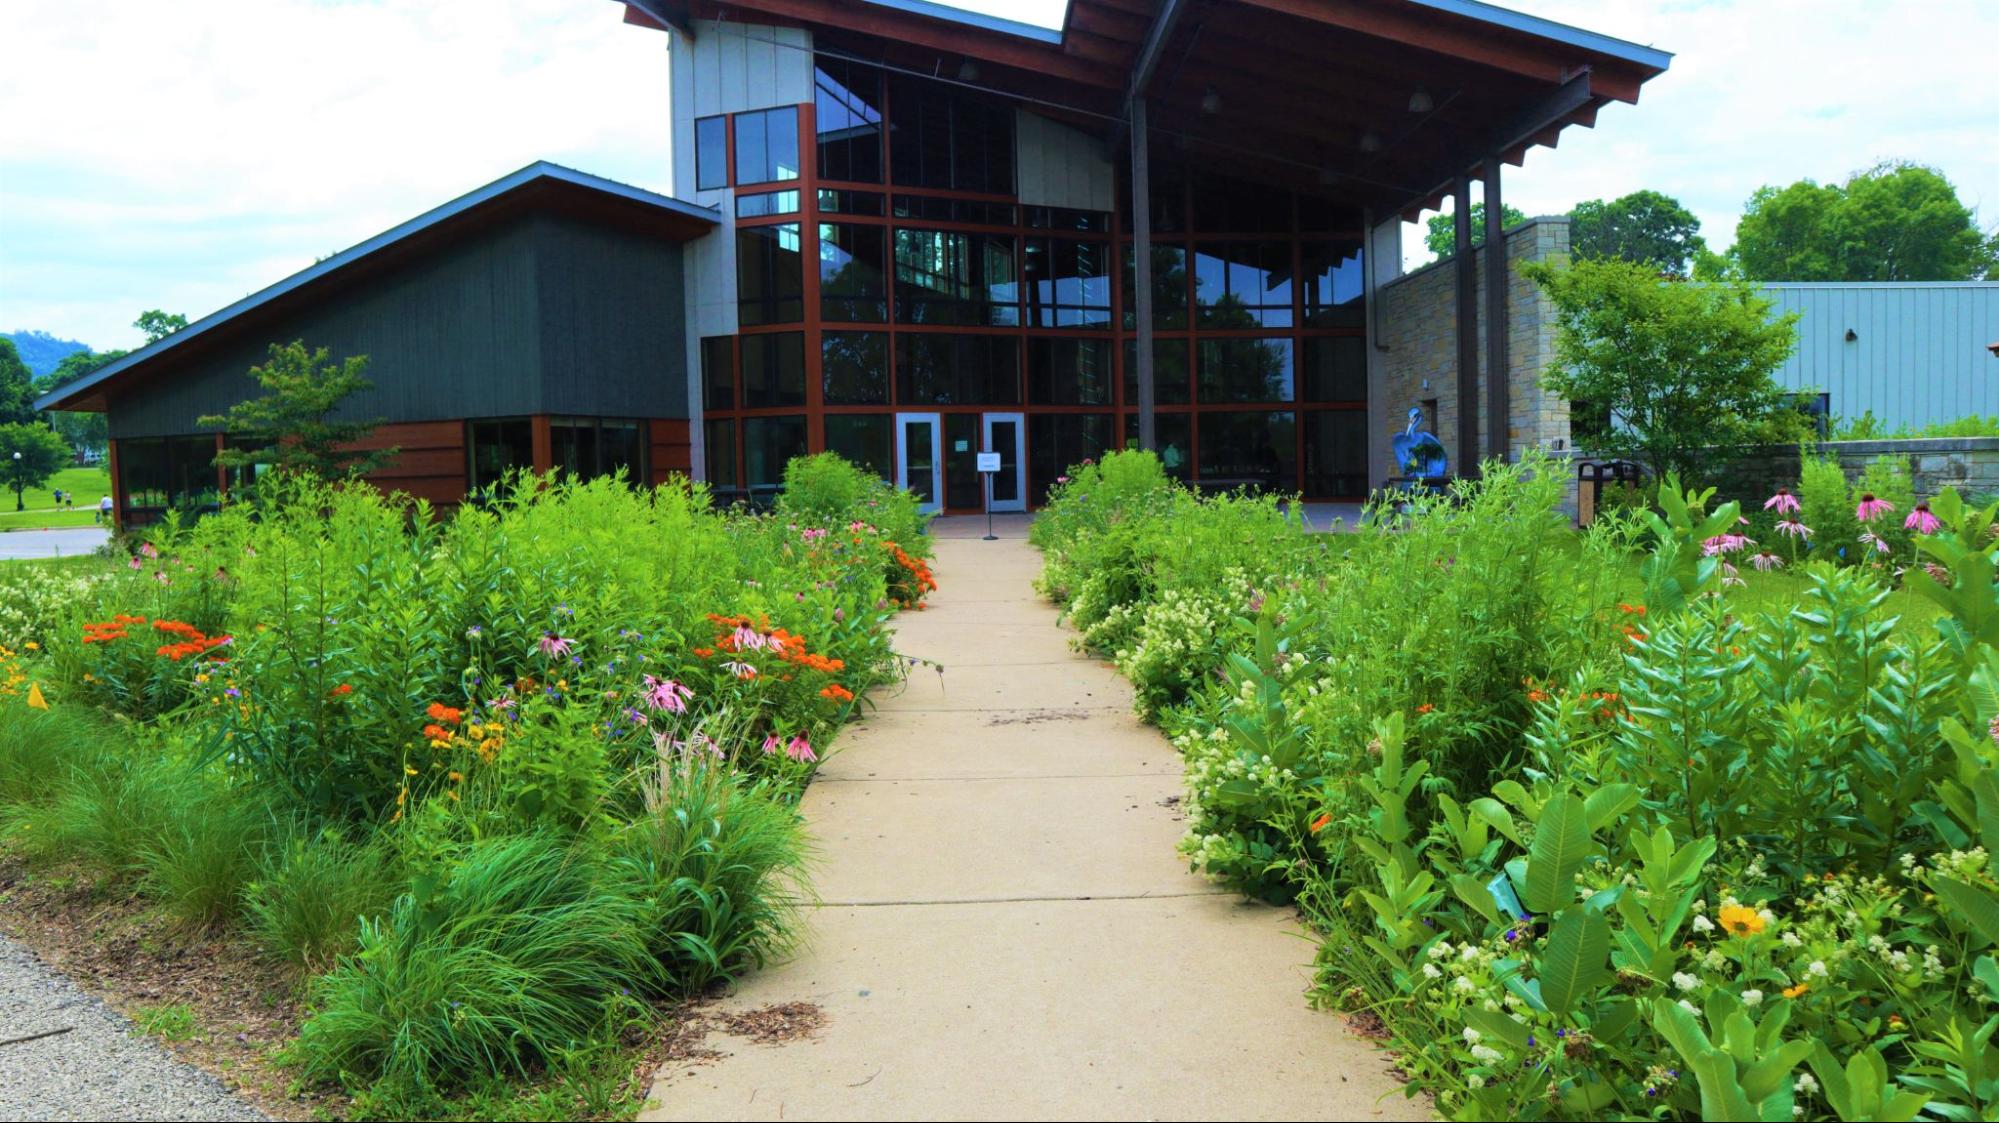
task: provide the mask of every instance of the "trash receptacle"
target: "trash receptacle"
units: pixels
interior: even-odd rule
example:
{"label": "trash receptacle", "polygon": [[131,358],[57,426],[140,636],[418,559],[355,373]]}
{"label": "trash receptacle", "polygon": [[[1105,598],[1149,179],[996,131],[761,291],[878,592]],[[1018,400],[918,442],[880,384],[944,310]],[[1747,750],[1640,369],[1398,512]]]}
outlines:
{"label": "trash receptacle", "polygon": [[1587,460],[1577,463],[1578,482],[1576,523],[1580,527],[1591,525],[1601,508],[1605,485],[1636,486],[1642,481],[1642,471],[1637,463],[1620,460],[1596,461]]}

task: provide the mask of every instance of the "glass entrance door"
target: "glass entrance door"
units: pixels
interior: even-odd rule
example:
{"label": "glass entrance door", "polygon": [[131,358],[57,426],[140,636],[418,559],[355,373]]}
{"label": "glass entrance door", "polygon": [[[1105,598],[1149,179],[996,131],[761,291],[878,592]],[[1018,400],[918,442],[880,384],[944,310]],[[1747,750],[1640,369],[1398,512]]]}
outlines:
{"label": "glass entrance door", "polygon": [[939,413],[903,413],[897,415],[896,440],[897,484],[917,495],[922,513],[933,513],[940,510],[943,491],[942,438]]}
{"label": "glass entrance door", "polygon": [[1018,512],[1026,510],[1026,494],[1023,468],[1025,451],[1025,433],[1024,416],[1019,413],[988,413],[983,416],[983,441],[985,451],[1001,453],[1001,470],[991,475],[991,489],[990,509],[995,512]]}

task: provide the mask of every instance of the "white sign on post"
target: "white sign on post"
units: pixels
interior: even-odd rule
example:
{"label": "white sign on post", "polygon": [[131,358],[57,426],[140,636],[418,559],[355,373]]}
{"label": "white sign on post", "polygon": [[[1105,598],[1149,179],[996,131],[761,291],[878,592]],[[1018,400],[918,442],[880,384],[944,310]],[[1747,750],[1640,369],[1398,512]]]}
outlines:
{"label": "white sign on post", "polygon": [[981,473],[997,473],[1002,470],[1001,461],[1001,452],[978,452],[977,457],[977,471]]}

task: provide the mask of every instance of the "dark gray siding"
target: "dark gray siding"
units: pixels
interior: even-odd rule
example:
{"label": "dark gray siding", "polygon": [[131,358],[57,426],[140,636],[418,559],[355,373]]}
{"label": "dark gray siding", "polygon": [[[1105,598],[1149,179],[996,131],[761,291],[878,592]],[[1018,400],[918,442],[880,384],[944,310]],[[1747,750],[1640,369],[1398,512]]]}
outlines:
{"label": "dark gray siding", "polygon": [[541,347],[547,413],[686,419],[688,406],[681,246],[650,237],[623,233],[562,216],[550,215],[537,219]]}

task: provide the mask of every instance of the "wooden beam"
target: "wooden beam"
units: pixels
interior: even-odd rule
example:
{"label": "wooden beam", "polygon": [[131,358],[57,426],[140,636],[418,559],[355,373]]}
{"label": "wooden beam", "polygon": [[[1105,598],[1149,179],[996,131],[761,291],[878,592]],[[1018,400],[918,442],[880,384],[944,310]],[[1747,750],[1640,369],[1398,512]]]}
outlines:
{"label": "wooden beam", "polygon": [[[1124,109],[1119,123],[1113,126],[1109,150],[1115,152],[1124,135],[1128,123],[1134,130],[1143,126],[1131,123],[1135,104],[1147,96],[1149,87],[1168,43],[1172,39],[1185,12],[1191,5],[1191,0],[1165,0],[1153,20],[1133,65],[1126,89]],[[1141,432],[1150,428],[1149,418],[1141,417]],[[1139,137],[1136,142],[1142,146],[1145,138]]]}
{"label": "wooden beam", "polygon": [[1504,211],[1501,189],[1501,161],[1489,156],[1484,165],[1485,247],[1486,387],[1488,455],[1511,462],[1509,350],[1508,346],[1509,306],[1508,255],[1503,233]]}
{"label": "wooden beam", "polygon": [[1397,5],[1356,4],[1349,0],[1238,0],[1248,6],[1273,11],[1462,59],[1509,73],[1548,82],[1560,82],[1565,66],[1579,60],[1560,60],[1482,28]]}
{"label": "wooden beam", "polygon": [[1453,184],[1455,251],[1453,257],[1457,383],[1458,458],[1457,473],[1464,476],[1476,473],[1479,461],[1478,360],[1478,306],[1476,290],[1477,278],[1472,238],[1470,180],[1468,175],[1458,175]]}

